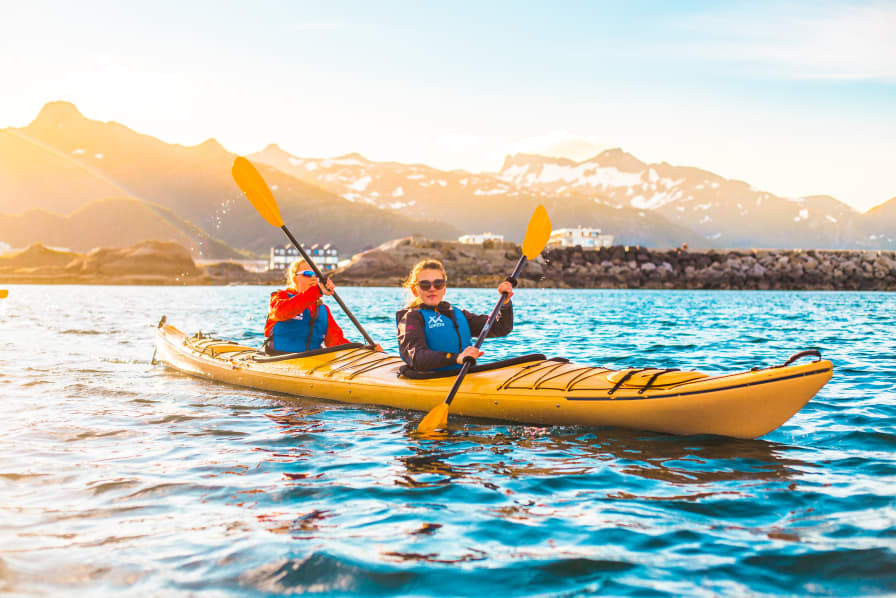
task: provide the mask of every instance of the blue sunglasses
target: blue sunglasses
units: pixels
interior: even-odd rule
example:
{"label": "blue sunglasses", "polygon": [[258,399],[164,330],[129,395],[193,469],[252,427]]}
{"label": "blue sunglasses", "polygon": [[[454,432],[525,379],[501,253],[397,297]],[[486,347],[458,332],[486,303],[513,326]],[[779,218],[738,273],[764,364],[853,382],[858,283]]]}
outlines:
{"label": "blue sunglasses", "polygon": [[301,275],[305,277],[310,278],[315,276],[314,272],[310,270],[304,270],[306,271],[297,272],[296,275]]}

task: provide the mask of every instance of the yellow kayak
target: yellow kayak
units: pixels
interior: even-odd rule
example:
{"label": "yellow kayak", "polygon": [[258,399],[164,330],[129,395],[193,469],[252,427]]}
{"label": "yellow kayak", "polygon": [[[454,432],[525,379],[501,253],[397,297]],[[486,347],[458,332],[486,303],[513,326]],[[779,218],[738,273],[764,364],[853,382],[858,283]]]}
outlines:
{"label": "yellow kayak", "polygon": [[[542,425],[610,426],[683,435],[712,434],[754,439],[775,430],[802,408],[832,377],[832,362],[822,359],[816,350],[800,352],[782,365],[713,377],[701,372],[646,368],[615,370],[571,363],[564,359],[530,355],[475,367],[469,372],[451,405],[450,414]],[[455,378],[450,372],[435,378],[420,378],[413,372],[402,373],[404,362],[398,357],[353,344],[299,354],[266,356],[255,348],[201,335],[188,336],[163,320],[157,329],[156,350],[157,359],[182,372],[230,384],[294,395],[350,403],[379,405],[426,412],[443,401]],[[816,356],[814,361],[795,363],[805,356]]]}

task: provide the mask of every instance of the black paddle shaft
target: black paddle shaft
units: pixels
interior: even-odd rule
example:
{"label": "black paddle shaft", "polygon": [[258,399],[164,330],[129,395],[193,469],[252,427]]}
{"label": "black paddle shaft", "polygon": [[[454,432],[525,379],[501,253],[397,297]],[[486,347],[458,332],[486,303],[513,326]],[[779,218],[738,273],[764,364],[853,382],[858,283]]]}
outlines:
{"label": "black paddle shaft", "polygon": [[[479,349],[495,321],[502,306],[506,299],[507,293],[502,293],[500,299],[490,315],[476,341],[473,346],[477,349]],[[464,359],[462,367],[445,401],[445,405],[450,405],[460,386],[466,374],[475,362],[473,358],[468,356]],[[515,281],[525,265],[527,261],[527,257],[522,254],[513,272],[509,278]]]}
{"label": "black paddle shaft", "polygon": [[[304,259],[315,273],[321,283],[325,286],[328,279],[329,278],[322,273],[314,262],[303,249],[300,244],[291,233],[285,224],[280,227],[298,250]],[[362,335],[368,344],[372,346],[376,344],[358,321],[353,315],[335,291],[332,296],[337,302],[352,322]]]}

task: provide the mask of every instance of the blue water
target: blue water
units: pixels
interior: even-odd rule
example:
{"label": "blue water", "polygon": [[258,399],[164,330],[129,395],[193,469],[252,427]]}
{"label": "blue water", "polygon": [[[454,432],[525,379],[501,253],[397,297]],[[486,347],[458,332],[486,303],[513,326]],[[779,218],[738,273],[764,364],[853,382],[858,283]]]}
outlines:
{"label": "blue water", "polygon": [[[163,313],[179,329],[258,343],[269,288],[14,286],[0,307],[0,592],[14,595],[235,596],[293,595],[558,596],[876,595],[896,592],[896,295],[884,293],[607,291],[520,290],[515,299],[518,326],[511,337],[485,343],[488,359],[535,351],[608,366],[657,365],[722,373],[775,364],[802,348],[817,348],[836,365],[832,381],[783,427],[758,440],[669,436],[617,429],[531,427],[452,418],[450,437],[425,440],[411,435],[420,413],[287,397],[199,380],[152,363],[154,326]],[[342,289],[341,294],[373,337],[394,352],[394,311],[403,297],[394,289]],[[451,290],[448,299],[475,310],[488,312],[497,296],[493,290]],[[339,317],[349,337],[357,338],[345,317]]]}

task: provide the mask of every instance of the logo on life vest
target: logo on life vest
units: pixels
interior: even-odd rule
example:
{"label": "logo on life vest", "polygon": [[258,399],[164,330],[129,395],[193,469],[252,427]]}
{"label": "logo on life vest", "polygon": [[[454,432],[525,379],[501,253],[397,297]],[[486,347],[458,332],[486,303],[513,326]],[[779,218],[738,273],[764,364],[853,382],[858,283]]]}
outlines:
{"label": "logo on life vest", "polygon": [[296,316],[293,317],[294,320],[303,320],[304,311]]}
{"label": "logo on life vest", "polygon": [[434,328],[446,326],[440,314],[436,313],[429,318],[428,323],[428,328]]}

